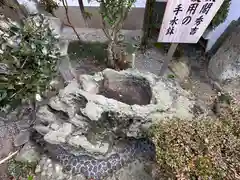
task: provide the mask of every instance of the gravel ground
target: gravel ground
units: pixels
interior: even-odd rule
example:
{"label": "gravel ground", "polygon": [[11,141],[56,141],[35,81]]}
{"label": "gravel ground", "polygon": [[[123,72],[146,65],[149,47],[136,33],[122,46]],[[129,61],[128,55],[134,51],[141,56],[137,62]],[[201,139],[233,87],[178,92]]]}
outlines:
{"label": "gravel ground", "polygon": [[[14,151],[15,149],[15,147],[13,145],[14,137],[18,134],[19,130],[19,129],[16,123],[7,123],[3,120],[0,117],[0,158],[1,160],[9,155],[9,153]],[[0,165],[0,180],[8,180],[7,169],[7,163],[4,163]]]}

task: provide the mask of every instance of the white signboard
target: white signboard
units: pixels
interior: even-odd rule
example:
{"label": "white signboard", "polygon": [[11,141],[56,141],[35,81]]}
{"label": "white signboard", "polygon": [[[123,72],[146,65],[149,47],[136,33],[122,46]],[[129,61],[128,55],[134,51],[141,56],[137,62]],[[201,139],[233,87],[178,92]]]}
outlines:
{"label": "white signboard", "polygon": [[225,0],[168,0],[167,5],[164,16],[158,40],[158,42],[175,43],[197,43],[204,32],[219,9],[224,1]]}

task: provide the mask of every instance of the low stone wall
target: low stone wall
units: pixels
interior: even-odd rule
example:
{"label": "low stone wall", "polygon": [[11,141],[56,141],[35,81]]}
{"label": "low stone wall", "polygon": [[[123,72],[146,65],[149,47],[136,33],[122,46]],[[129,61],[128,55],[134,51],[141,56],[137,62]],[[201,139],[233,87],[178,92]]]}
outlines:
{"label": "low stone wall", "polygon": [[[99,8],[97,7],[86,7],[87,12],[91,13],[92,15],[91,19],[87,21],[87,26],[85,23],[80,11],[80,8],[77,6],[70,6],[69,9],[69,16],[72,24],[77,28],[95,28],[100,29],[102,26],[100,13],[99,15]],[[124,24],[123,29],[130,30],[142,29],[143,22],[144,18],[144,14],[145,8],[133,8],[131,12],[129,14]],[[59,7],[59,9],[55,12],[56,16],[62,20],[66,23],[67,23],[65,12],[65,10],[63,7]]]}
{"label": "low stone wall", "polygon": [[[91,13],[92,15],[91,19],[88,20],[86,25],[83,18],[79,7],[77,6],[69,6],[68,9],[70,20],[72,24],[75,28],[92,28],[101,29],[102,27],[101,17],[99,13],[99,8],[97,7],[85,7],[87,12]],[[144,14],[145,8],[143,7],[137,7],[132,9],[124,23],[123,28],[123,29],[128,30],[137,30],[142,29],[144,18]],[[5,16],[10,18],[15,21],[19,21],[19,15],[14,11],[8,8],[4,8],[4,9],[0,8],[0,13],[6,14],[5,15]],[[55,15],[59,18],[67,24],[67,20],[64,7],[60,6],[55,12]]]}

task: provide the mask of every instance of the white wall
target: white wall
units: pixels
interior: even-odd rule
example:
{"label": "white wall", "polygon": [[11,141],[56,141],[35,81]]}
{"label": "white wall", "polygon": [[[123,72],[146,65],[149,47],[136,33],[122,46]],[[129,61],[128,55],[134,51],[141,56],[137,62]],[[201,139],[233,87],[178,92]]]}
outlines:
{"label": "white wall", "polygon": [[[88,0],[83,0],[84,5],[87,6],[94,7],[98,7],[99,5],[98,1],[97,3],[96,0],[92,0],[92,2],[88,3]],[[146,0],[137,0],[135,4],[134,5],[135,7],[140,8],[144,8],[145,6]],[[69,0],[67,1],[69,6],[78,6],[78,1],[76,0]],[[58,2],[59,2],[59,0],[55,0]]]}
{"label": "white wall", "polygon": [[[17,1],[21,4],[25,4],[25,6],[29,12],[33,12],[37,11],[36,6],[35,7],[35,0],[23,0],[19,0]],[[99,3],[95,0],[91,0],[89,4],[88,1],[90,0],[83,0],[84,6],[94,7],[98,7],[99,5]],[[134,7],[139,8],[145,8],[145,6],[146,0],[137,0],[134,5]],[[78,0],[67,0],[68,4],[68,6],[78,6],[79,4],[78,5]],[[59,0],[58,0],[54,0],[57,2],[59,2],[59,5],[62,6],[62,2],[61,4]],[[38,1],[40,0],[36,0],[37,1]]]}
{"label": "white wall", "polygon": [[222,34],[228,26],[233,20],[237,20],[240,16],[240,0],[232,0],[232,4],[231,2],[229,13],[227,18],[224,23],[220,24],[219,26],[209,33],[207,37],[208,41],[208,42],[207,46],[206,51],[209,51],[215,43],[217,40]]}

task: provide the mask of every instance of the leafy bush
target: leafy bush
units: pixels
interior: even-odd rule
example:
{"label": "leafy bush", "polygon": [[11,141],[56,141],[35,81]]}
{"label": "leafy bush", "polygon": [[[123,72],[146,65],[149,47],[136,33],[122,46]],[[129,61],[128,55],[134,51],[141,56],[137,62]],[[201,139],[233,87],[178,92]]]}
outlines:
{"label": "leafy bush", "polygon": [[155,141],[157,152],[157,160],[162,176],[166,177],[166,179],[181,179],[206,180],[210,179],[215,180],[232,180],[239,179],[240,175],[240,115],[240,111],[238,110],[231,111],[217,119],[207,119],[190,121],[186,120],[166,120],[152,128],[151,132],[154,143]]}
{"label": "leafy bush", "polygon": [[43,8],[44,6],[44,9],[48,12],[52,14],[54,14],[54,11],[59,8],[58,3],[52,0],[40,0],[39,3]]}
{"label": "leafy bush", "polygon": [[224,22],[227,17],[229,12],[229,8],[231,3],[231,0],[224,0],[224,1],[220,9],[214,17],[212,21],[211,22],[210,26],[213,28],[217,27],[219,25]]}
{"label": "leafy bush", "polygon": [[56,73],[57,61],[60,55],[59,48],[57,47],[58,37],[53,34],[47,19],[42,15],[37,15],[35,16],[31,16],[24,20],[23,25],[20,25],[8,19],[4,21],[0,18],[0,41],[1,45],[0,50],[0,106],[1,110],[6,110],[13,109],[22,102],[34,101],[37,94],[41,95],[48,87],[50,81]]}

